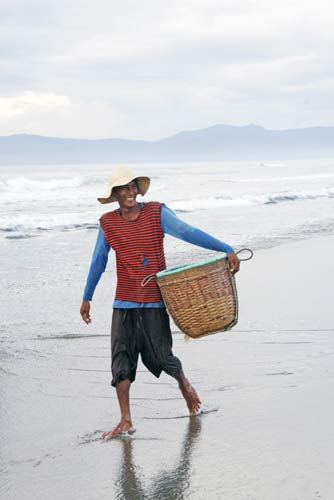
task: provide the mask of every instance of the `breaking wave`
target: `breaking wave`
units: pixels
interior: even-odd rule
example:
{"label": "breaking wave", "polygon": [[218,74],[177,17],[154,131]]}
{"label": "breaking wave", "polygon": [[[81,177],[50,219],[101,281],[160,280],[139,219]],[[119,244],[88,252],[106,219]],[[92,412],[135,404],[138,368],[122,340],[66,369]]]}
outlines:
{"label": "breaking wave", "polygon": [[[6,239],[16,239],[18,234],[25,235],[27,238],[32,232],[36,234],[41,234],[42,232],[56,230],[56,231],[79,230],[89,230],[98,228],[98,220],[101,214],[101,211],[98,206],[90,211],[71,211],[51,214],[47,211],[44,213],[39,213],[27,212],[23,210],[12,215],[8,214],[4,214],[0,219],[0,231]],[[254,205],[262,206],[284,203],[296,203],[305,200],[316,200],[322,198],[334,198],[334,188],[315,191],[310,190],[305,192],[289,191],[255,195],[248,195],[231,198],[223,196],[204,198],[197,198],[186,200],[178,200],[169,202],[167,205],[178,213],[195,212],[201,210],[208,210],[217,208],[232,207],[242,207]]]}
{"label": "breaking wave", "polygon": [[268,194],[252,195],[248,195],[232,198],[222,196],[216,197],[192,199],[193,200],[181,200],[175,201],[170,204],[171,208],[178,212],[192,212],[198,210],[217,208],[238,206],[238,207],[254,205],[267,205],[288,202],[296,202],[304,200],[315,200],[321,198],[334,198],[334,188],[324,189],[316,191],[301,192],[295,191],[287,192],[287,191]]}
{"label": "breaking wave", "polygon": [[[25,239],[51,232],[65,232],[69,230],[87,231],[96,229],[101,214],[116,207],[102,206],[95,201],[98,194],[105,191],[108,173],[91,170],[82,172],[69,167],[68,171],[53,171],[47,170],[32,172],[8,173],[6,179],[0,170],[0,233],[3,238],[10,240]],[[207,175],[205,168],[195,185],[190,182],[191,176],[189,172],[180,170],[174,186],[170,182],[171,174],[155,173],[150,176],[156,180],[150,188],[148,200],[165,201],[168,206],[179,214],[192,213],[194,222],[198,212],[227,208],[236,213],[247,213],[247,207],[258,207],[260,215],[262,209],[265,218],[265,207],[279,205],[297,204],[308,203],[307,210],[313,210],[310,204],[312,200],[329,200],[334,198],[334,173],[330,171],[294,171],[289,173],[286,169],[269,178],[259,168],[251,178],[249,169],[233,171],[216,171]]]}
{"label": "breaking wave", "polygon": [[101,183],[101,177],[88,175],[83,176],[48,178],[45,174],[42,179],[36,179],[24,176],[13,177],[3,180],[0,179],[0,194],[2,202],[10,202],[25,201],[29,202],[36,201],[59,200],[64,200],[73,198],[74,196],[78,196],[79,191],[81,195],[87,193],[88,197],[91,191],[96,191],[96,184]]}

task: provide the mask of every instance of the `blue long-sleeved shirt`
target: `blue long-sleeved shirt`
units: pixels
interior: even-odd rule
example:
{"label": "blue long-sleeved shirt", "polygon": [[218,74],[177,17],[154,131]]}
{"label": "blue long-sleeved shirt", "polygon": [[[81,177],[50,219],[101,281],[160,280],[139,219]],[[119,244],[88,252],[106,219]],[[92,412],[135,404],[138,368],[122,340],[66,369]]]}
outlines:
{"label": "blue long-sleeved shirt", "polygon": [[[162,205],[161,212],[161,226],[164,234],[168,234],[184,241],[206,249],[220,251],[228,254],[234,251],[232,247],[201,230],[190,225],[178,218],[174,212],[165,205]],[[93,297],[95,289],[107,265],[110,248],[100,226],[99,230],[84,291],[83,300],[90,301]],[[143,303],[115,300],[113,306],[115,308],[150,307],[164,307],[163,301],[151,303]]]}

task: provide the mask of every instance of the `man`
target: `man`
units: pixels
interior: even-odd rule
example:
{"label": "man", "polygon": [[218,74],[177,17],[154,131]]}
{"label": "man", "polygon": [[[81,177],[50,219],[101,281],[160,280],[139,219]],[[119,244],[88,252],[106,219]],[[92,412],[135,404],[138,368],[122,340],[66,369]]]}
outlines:
{"label": "man", "polygon": [[240,261],[230,246],[214,238],[206,233],[183,222],[166,205],[156,202],[138,203],[137,194],[145,195],[150,185],[150,178],[142,176],[137,176],[126,167],[117,167],[110,178],[108,193],[97,199],[102,203],[118,202],[119,208],[103,215],[100,220],[100,228],[87,280],[80,312],[83,319],[88,325],[91,321],[90,314],[90,304],[97,284],[106,267],[110,247],[116,252],[117,281],[116,294],[113,307],[111,338],[112,372],[112,385],[115,386],[121,414],[120,421],[112,431],[103,433],[103,439],[109,439],[121,434],[130,434],[134,432],[130,409],[130,386],[135,379],[139,352],[144,365],[158,378],[163,370],[176,380],[188,407],[190,415],[196,415],[200,409],[201,402],[195,390],[183,373],[181,361],[172,353],[172,337],[167,313],[156,280],[151,280],[147,286],[142,287],[141,282],[147,275],[156,273],[166,268],[163,243],[165,233],[202,247],[227,253],[230,266],[233,273],[239,270]]}

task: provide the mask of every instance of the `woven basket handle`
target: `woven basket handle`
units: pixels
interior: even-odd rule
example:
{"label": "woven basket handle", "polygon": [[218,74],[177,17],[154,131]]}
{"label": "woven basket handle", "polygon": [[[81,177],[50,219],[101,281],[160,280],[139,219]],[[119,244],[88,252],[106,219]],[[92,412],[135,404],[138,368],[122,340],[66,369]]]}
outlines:
{"label": "woven basket handle", "polygon": [[151,274],[149,275],[148,275],[142,280],[141,285],[143,287],[147,285],[152,279],[156,277],[156,274]]}
{"label": "woven basket handle", "polygon": [[253,255],[253,251],[251,249],[247,248],[243,248],[236,252],[236,255],[241,254],[239,253],[244,252],[246,251],[250,253],[250,255],[248,257],[242,258],[239,257],[240,261],[246,261],[252,259]]}

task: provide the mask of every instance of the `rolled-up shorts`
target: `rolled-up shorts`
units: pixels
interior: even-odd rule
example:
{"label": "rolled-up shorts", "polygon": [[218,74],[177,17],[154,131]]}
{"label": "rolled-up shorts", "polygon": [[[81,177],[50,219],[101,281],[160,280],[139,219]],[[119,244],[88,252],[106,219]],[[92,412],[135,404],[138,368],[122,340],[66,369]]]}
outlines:
{"label": "rolled-up shorts", "polygon": [[139,354],[143,363],[150,372],[158,378],[163,370],[172,377],[177,378],[182,371],[182,365],[179,359],[173,355],[172,348],[172,337],[168,315],[165,308],[143,308],[123,309],[119,308],[113,310],[111,334],[111,355],[112,385],[115,386],[120,382],[127,379],[132,382],[135,380]]}

